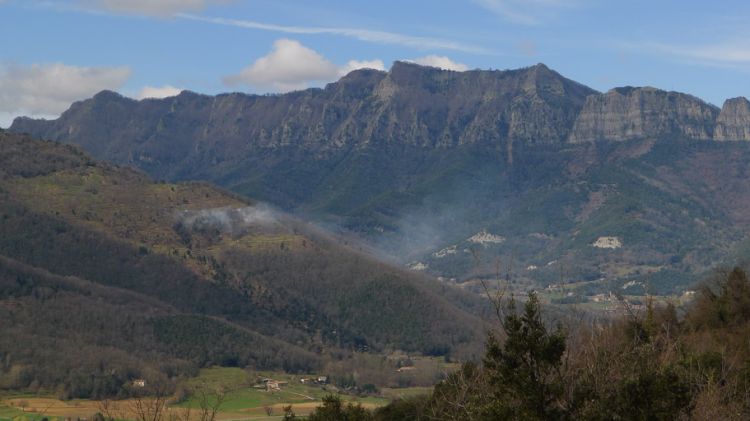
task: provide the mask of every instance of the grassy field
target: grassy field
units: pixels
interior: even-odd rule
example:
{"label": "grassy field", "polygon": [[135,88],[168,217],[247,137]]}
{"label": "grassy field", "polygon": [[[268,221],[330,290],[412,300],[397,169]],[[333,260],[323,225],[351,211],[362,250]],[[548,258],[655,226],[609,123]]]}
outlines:
{"label": "grassy field", "polygon": [[[291,405],[296,415],[306,415],[320,405],[323,397],[334,392],[320,385],[301,384],[300,378],[313,376],[298,376],[275,372],[254,372],[250,374],[240,368],[211,368],[201,370],[200,375],[186,382],[184,386],[189,390],[205,390],[210,403],[216,402],[214,391],[222,387],[226,392],[217,416],[218,420],[268,420],[282,418],[284,407]],[[29,421],[35,421],[44,418],[90,418],[100,410],[100,403],[92,400],[76,400],[64,401],[48,396],[13,395],[0,398],[0,421],[10,420],[23,415]],[[371,409],[385,405],[394,399],[429,392],[430,388],[407,388],[403,389],[384,389],[381,397],[370,396],[359,397],[343,394],[339,395],[343,401],[357,403]],[[169,407],[167,413],[184,416],[190,410],[190,419],[197,418],[201,400],[194,394],[182,402]],[[113,411],[119,419],[136,419],[133,409],[133,401],[125,400],[115,402]],[[287,383],[278,391],[269,391],[254,387],[256,378],[269,378]]]}
{"label": "grassy field", "polygon": [[[220,386],[227,390],[224,400],[219,409],[223,412],[252,412],[256,409],[263,410],[265,406],[280,407],[291,404],[296,408],[314,408],[321,399],[332,392],[320,385],[304,384],[300,383],[301,378],[310,376],[300,376],[269,372],[255,372],[249,375],[243,370],[236,368],[213,368],[201,370],[199,377],[189,380],[188,387],[194,389],[215,390]],[[340,395],[344,401],[354,401],[369,407],[375,407],[387,404],[389,400],[384,398],[372,397],[357,397],[346,395]],[[257,378],[270,378],[277,381],[286,382],[280,391],[268,391],[254,387]],[[199,408],[198,397],[193,396],[177,406]]]}
{"label": "grassy field", "polygon": [[27,413],[22,410],[16,408],[12,406],[7,405],[4,403],[0,403],[0,421],[7,421],[12,420],[18,417],[26,416],[28,420],[38,420],[44,417],[37,414]]}

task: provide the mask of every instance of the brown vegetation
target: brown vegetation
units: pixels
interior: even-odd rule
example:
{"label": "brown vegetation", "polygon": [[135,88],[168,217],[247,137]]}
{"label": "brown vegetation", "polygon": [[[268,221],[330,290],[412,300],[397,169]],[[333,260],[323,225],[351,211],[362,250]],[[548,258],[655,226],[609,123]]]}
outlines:
{"label": "brown vegetation", "polygon": [[483,366],[467,363],[437,386],[431,395],[398,401],[374,413],[375,419],[402,420],[493,420],[499,419],[548,420],[741,420],[750,417],[750,307],[750,283],[743,269],[736,268],[705,285],[693,303],[683,310],[670,306],[655,307],[651,302],[643,313],[629,312],[628,316],[612,321],[594,323],[587,327],[575,329],[549,328],[542,320],[539,303],[532,293],[520,313],[514,302],[500,308],[500,339],[493,333],[489,337]]}

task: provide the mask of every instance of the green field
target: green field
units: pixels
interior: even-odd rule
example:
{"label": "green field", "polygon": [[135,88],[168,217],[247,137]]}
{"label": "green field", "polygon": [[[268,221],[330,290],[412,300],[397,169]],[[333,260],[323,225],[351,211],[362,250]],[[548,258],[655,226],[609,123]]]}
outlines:
{"label": "green field", "polygon": [[[330,394],[337,394],[334,387],[301,383],[300,378],[312,377],[265,371],[249,372],[239,368],[215,367],[201,370],[199,376],[191,379],[180,385],[180,389],[189,392],[185,400],[169,407],[168,411],[173,413],[189,409],[194,410],[192,417],[199,417],[197,410],[201,407],[201,397],[204,392],[210,406],[215,404],[217,397],[216,390],[223,390],[224,398],[217,414],[217,420],[255,420],[278,419],[283,413],[283,407],[291,405],[297,415],[306,415],[321,403],[323,397]],[[70,418],[89,418],[97,412],[97,402],[90,400],[61,401],[51,396],[14,394],[0,397],[0,421],[19,421],[19,417],[25,417],[25,421],[39,421],[44,418],[51,420]],[[357,403],[371,409],[388,404],[391,400],[423,393],[428,393],[432,388],[383,389],[381,396],[358,396],[339,394],[343,401]],[[259,378],[267,378],[286,383],[276,392],[254,387]],[[132,414],[127,414],[128,403],[120,400],[119,404],[123,411],[123,419],[133,419]],[[29,402],[24,411],[18,406],[20,401]],[[272,412],[270,417],[266,414]]]}
{"label": "green field", "polygon": [[[17,408],[0,403],[0,421],[9,421],[13,420],[18,421],[38,421],[46,417],[41,414],[26,412]],[[53,417],[47,417],[48,419],[55,418]]]}
{"label": "green field", "polygon": [[[307,385],[300,382],[301,378],[313,376],[300,376],[284,374],[276,372],[254,372],[250,375],[242,369],[236,368],[218,368],[202,369],[199,376],[187,382],[188,389],[213,391],[222,388],[226,389],[225,396],[219,411],[233,412],[268,406],[318,402],[325,396],[334,392],[319,385]],[[253,387],[256,383],[254,378],[270,378],[277,381],[288,382],[280,390],[271,392]],[[373,397],[358,397],[346,395],[340,395],[344,401],[354,401],[373,406],[379,406],[387,404],[389,400],[385,398]],[[200,406],[199,397],[192,396],[185,401],[177,405],[182,407],[186,406],[196,408]],[[214,398],[210,402],[215,402]]]}

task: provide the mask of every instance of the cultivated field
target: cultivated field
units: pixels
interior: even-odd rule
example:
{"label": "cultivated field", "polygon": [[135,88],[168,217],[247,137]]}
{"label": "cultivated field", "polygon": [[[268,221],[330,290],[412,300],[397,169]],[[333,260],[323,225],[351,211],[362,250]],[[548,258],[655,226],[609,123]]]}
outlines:
{"label": "cultivated field", "polygon": [[[311,384],[302,384],[299,379],[313,376],[290,375],[276,372],[255,372],[250,375],[240,368],[212,368],[201,370],[200,376],[185,382],[179,390],[205,390],[208,404],[215,404],[217,396],[213,391],[223,389],[224,395],[216,418],[221,421],[238,420],[265,420],[280,419],[286,406],[290,405],[297,415],[307,415],[321,404],[324,396],[337,392],[330,386]],[[24,416],[28,421],[54,418],[91,419],[97,412],[104,412],[103,406],[108,404],[110,413],[118,419],[129,420],[137,419],[136,401],[131,399],[115,401],[73,400],[63,401],[51,396],[10,395],[0,398],[0,421],[17,419]],[[361,397],[339,394],[343,401],[357,403],[371,409],[382,406],[394,399],[430,392],[430,388],[416,387],[412,388],[384,388],[380,396],[367,396]],[[198,393],[194,392],[180,402],[167,405],[166,419],[185,420],[198,420],[202,400]],[[269,378],[282,383],[281,390],[269,391],[259,387],[252,378]],[[170,398],[171,402],[177,400],[175,396]]]}

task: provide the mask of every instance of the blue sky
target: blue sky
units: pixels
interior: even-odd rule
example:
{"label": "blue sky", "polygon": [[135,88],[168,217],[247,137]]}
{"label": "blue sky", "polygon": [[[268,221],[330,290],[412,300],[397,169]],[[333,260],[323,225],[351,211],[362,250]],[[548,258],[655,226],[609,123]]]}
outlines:
{"label": "blue sky", "polygon": [[323,0],[0,0],[0,127],[6,126],[15,115],[56,116],[75,100],[87,98],[102,89],[112,89],[134,98],[171,95],[184,88],[203,93],[234,91],[261,93],[286,91],[325,84],[356,67],[389,68],[393,60],[405,60],[459,70],[478,68],[509,69],[544,63],[565,76],[602,91],[622,85],[651,86],[690,93],[719,106],[727,97],[750,96],[750,1],[725,1],[489,0],[391,1]]}

